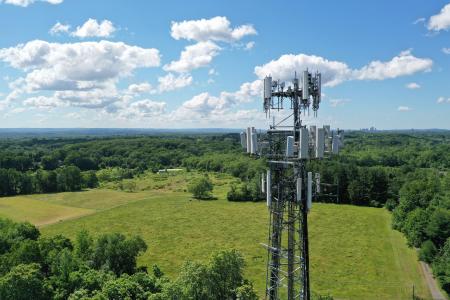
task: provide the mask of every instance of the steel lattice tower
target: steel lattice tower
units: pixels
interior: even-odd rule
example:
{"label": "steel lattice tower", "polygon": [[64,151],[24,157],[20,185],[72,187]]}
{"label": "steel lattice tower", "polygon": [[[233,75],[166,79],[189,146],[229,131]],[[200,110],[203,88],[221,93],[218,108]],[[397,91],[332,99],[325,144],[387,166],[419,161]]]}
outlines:
{"label": "steel lattice tower", "polygon": [[[312,108],[315,116],[319,106],[321,95],[321,76],[318,72],[314,76],[305,70],[301,87],[297,78],[293,79],[293,85],[284,90],[284,83],[277,82],[268,77],[264,81],[264,110],[270,115],[271,110],[279,110],[287,106],[292,110],[292,114],[277,124],[271,125],[264,140],[261,144],[260,154],[268,159],[268,168],[266,180],[267,198],[270,214],[267,263],[266,288],[266,299],[295,299],[310,300],[309,261],[308,236],[308,223],[307,219],[312,190],[312,174],[307,172],[306,163],[310,156],[309,140],[306,136],[306,151],[305,148],[305,137],[301,136],[308,132],[301,119],[302,112]],[[293,149],[289,149],[289,142],[290,138]],[[298,151],[293,151],[295,146]]]}
{"label": "steel lattice tower", "polygon": [[264,78],[264,111],[270,116],[271,112],[285,109],[285,106],[292,112],[276,124],[274,119],[273,124],[259,140],[255,128],[249,127],[246,131],[241,133],[241,143],[248,153],[266,158],[268,165],[267,174],[263,175],[261,179],[262,192],[266,194],[270,217],[268,237],[268,243],[264,245],[267,249],[266,298],[270,300],[287,299],[291,300],[296,299],[307,300],[311,299],[309,271],[308,218],[308,212],[311,207],[313,194],[317,196],[320,192],[320,174],[315,174],[314,182],[315,188],[313,193],[313,173],[307,170],[307,162],[311,159],[322,159],[325,153],[330,154],[337,154],[342,142],[341,131],[331,132],[330,127],[325,125],[321,129],[311,125],[308,130],[306,125],[302,123],[302,114],[311,109],[316,117],[321,99],[321,74],[304,71],[301,82],[295,77],[291,84],[286,89],[284,82],[274,81],[269,77]]}

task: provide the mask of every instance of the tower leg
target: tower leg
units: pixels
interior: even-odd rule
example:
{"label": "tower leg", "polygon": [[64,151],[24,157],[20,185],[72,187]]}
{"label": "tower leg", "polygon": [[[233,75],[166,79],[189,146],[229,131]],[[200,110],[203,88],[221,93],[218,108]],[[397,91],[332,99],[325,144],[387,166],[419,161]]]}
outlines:
{"label": "tower leg", "polygon": [[288,300],[292,300],[295,299],[295,241],[295,203],[291,200],[288,205],[288,246],[287,250],[288,254]]}
{"label": "tower leg", "polygon": [[276,199],[272,199],[272,206],[271,210],[272,218],[271,217],[272,224],[270,224],[271,230],[269,244],[269,253],[268,270],[269,276],[268,281],[266,284],[266,294],[270,300],[278,300],[279,298],[278,291],[279,293],[280,275],[280,266],[282,251],[281,241],[283,228],[284,202],[281,180],[283,171],[280,169],[273,170],[274,182],[278,182],[272,195],[277,195]]}

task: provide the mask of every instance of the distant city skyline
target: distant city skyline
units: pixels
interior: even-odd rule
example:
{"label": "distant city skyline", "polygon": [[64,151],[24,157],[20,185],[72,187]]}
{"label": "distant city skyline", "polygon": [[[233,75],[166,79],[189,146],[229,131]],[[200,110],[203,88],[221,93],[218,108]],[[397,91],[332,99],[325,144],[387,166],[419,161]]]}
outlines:
{"label": "distant city skyline", "polygon": [[0,0],[0,128],[243,128],[249,126],[265,128],[271,121],[262,110],[262,79],[268,75],[287,82],[306,68],[323,73],[323,97],[318,118],[304,115],[306,123],[326,124],[346,129],[375,128],[381,130],[388,129],[435,128],[450,129],[450,1],[384,0],[371,2],[354,0],[340,1],[181,1],[31,0]]}

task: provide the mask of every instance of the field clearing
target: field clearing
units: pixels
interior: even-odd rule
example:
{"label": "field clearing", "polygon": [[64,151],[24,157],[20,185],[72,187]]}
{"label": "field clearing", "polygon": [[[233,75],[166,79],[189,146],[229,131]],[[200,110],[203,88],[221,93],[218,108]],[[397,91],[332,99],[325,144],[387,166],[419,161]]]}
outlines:
{"label": "field clearing", "polygon": [[15,197],[0,198],[0,217],[4,217],[19,221],[29,221],[37,226],[41,226],[79,217],[95,213],[95,210],[83,208],[71,207],[53,203],[49,203],[26,196],[19,196]]}
{"label": "field clearing", "polygon": [[[83,228],[95,235],[108,232],[118,232],[141,235],[150,247],[139,259],[138,264],[149,266],[157,263],[169,277],[175,277],[184,261],[191,260],[207,261],[212,252],[222,249],[236,249],[242,252],[247,262],[246,274],[253,282],[260,295],[264,294],[266,251],[259,243],[266,243],[268,217],[265,203],[239,203],[226,201],[226,193],[232,178],[221,173],[210,176],[215,185],[214,194],[216,200],[202,201],[195,200],[185,191],[188,181],[200,174],[183,172],[179,174],[161,175],[147,175],[135,180],[137,192],[126,192],[109,189],[96,189],[81,192],[23,196],[0,199],[0,215],[21,221],[27,220],[41,227],[43,235],[63,234],[72,238]],[[311,259],[311,277],[313,291],[322,294],[331,294],[337,299],[410,299],[413,284],[417,295],[427,299],[430,297],[420,270],[415,251],[407,247],[403,235],[390,229],[390,215],[385,209],[327,204],[315,204],[309,219]]]}
{"label": "field clearing", "polygon": [[[22,196],[21,198],[41,201],[50,204],[62,205],[77,208],[84,208],[99,211],[115,207],[144,199],[150,197],[149,193],[135,192],[137,193],[119,192],[114,190],[104,189],[94,189],[90,190],[77,192],[69,192],[50,194],[39,194],[26,196]],[[160,194],[159,192],[155,191],[152,196],[156,196]]]}
{"label": "field clearing", "polygon": [[[86,229],[95,235],[107,232],[117,232],[142,235],[149,247],[148,251],[139,258],[138,264],[150,266],[156,262],[169,277],[175,277],[184,261],[190,259],[204,261],[216,250],[234,248],[242,252],[247,262],[246,274],[253,282],[260,295],[264,293],[266,251],[259,245],[266,242],[267,224],[267,210],[264,203],[234,203],[224,200],[227,187],[223,178],[213,178],[218,185],[214,193],[218,200],[204,201],[193,200],[187,192],[164,189],[131,193],[101,189],[84,192],[7,198],[8,202],[31,197],[34,202],[43,203],[42,210],[48,212],[48,207],[88,210],[92,214],[42,227],[43,235],[63,234],[73,238],[80,229]],[[417,295],[426,298],[430,297],[419,268],[416,253],[406,246],[406,242],[401,234],[390,229],[390,214],[383,209],[329,204],[314,204],[310,219],[311,276],[313,291],[323,294],[329,293],[337,299],[410,299],[413,284]],[[10,218],[35,222],[35,216],[40,207],[14,216],[14,212],[7,213]]]}

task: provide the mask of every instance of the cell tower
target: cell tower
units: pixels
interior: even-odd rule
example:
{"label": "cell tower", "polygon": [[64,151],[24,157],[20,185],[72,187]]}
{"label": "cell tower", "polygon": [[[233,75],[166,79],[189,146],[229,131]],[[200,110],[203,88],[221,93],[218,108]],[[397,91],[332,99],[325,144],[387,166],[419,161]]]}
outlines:
{"label": "cell tower", "polygon": [[314,179],[312,172],[307,171],[307,161],[311,159],[322,159],[326,155],[337,154],[341,141],[341,132],[331,132],[329,125],[319,129],[315,126],[306,127],[301,120],[302,112],[307,112],[311,108],[316,117],[321,99],[321,74],[304,71],[301,83],[295,76],[291,85],[285,88],[285,82],[275,81],[270,77],[264,78],[264,110],[269,117],[272,110],[282,110],[285,106],[293,112],[278,123],[273,122],[267,132],[258,138],[256,130],[252,127],[241,133],[241,144],[250,154],[265,157],[268,163],[267,173],[262,175],[261,180],[262,192],[266,194],[267,204],[270,214],[268,244],[264,245],[268,250],[266,281],[266,299],[274,300],[283,299],[295,299],[310,300],[308,226],[307,217],[312,204],[312,198],[320,192],[320,174],[315,174]]}

